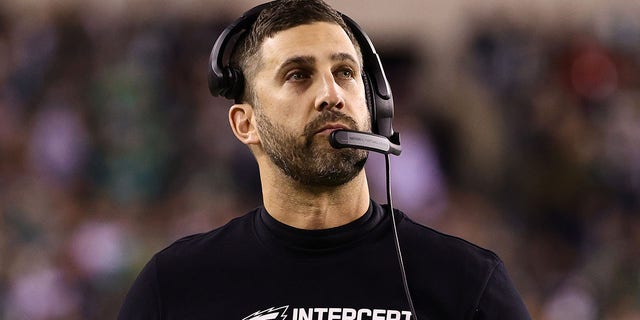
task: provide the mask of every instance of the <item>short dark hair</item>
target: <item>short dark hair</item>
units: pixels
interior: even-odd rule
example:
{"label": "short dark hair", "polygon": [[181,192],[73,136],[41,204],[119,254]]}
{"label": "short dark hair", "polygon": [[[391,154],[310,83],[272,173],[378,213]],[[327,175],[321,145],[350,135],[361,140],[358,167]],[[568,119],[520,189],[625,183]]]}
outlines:
{"label": "short dark hair", "polygon": [[277,0],[271,2],[268,7],[261,11],[248,33],[241,36],[235,49],[230,63],[241,70],[245,79],[245,86],[242,100],[254,103],[255,97],[251,82],[260,63],[259,59],[255,59],[265,38],[272,37],[277,33],[297,26],[319,22],[326,22],[338,24],[346,32],[359,55],[361,55],[358,43],[350,29],[343,20],[342,15],[322,0]]}

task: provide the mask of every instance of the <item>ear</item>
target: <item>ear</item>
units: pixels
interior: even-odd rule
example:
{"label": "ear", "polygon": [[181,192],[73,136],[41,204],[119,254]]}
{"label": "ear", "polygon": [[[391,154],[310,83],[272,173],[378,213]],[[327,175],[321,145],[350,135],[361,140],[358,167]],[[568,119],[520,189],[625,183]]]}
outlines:
{"label": "ear", "polygon": [[235,104],[229,108],[229,121],[231,128],[238,140],[246,145],[259,144],[260,140],[255,124],[254,111],[252,105],[246,104]]}

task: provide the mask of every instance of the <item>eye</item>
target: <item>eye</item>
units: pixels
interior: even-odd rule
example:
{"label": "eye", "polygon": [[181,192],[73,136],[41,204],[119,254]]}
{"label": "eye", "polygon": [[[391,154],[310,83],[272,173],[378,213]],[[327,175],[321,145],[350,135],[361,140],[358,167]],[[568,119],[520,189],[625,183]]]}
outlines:
{"label": "eye", "polygon": [[306,71],[297,69],[298,70],[293,70],[287,73],[285,77],[286,82],[287,81],[292,81],[296,82],[305,80],[309,78],[310,78],[310,73]]}
{"label": "eye", "polygon": [[342,68],[337,70],[335,73],[336,77],[342,79],[352,79],[355,77],[353,69],[346,67],[347,68]]}

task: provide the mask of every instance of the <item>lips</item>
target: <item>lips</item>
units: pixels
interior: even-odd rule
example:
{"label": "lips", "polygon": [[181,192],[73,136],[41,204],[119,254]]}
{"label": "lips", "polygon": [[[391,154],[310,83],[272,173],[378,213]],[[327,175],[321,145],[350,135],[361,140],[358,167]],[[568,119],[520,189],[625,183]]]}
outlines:
{"label": "lips", "polygon": [[306,140],[307,145],[311,145],[315,136],[329,136],[333,131],[345,129],[357,130],[357,125],[355,120],[351,117],[342,113],[333,111],[325,111],[305,126],[303,134]]}
{"label": "lips", "polygon": [[349,129],[347,125],[341,124],[326,124],[318,129],[315,133],[315,134],[328,135],[332,132],[337,130],[348,129]]}

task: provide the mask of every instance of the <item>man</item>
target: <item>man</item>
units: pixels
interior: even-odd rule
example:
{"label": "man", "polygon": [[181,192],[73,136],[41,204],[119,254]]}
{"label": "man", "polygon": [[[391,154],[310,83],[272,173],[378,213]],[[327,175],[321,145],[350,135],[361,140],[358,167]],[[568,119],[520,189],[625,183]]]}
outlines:
{"label": "man", "polygon": [[320,0],[278,0],[263,8],[251,30],[237,46],[233,60],[244,76],[243,91],[229,111],[230,126],[238,140],[248,146],[258,162],[263,194],[263,206],[213,231],[183,238],[154,256],[141,273],[128,294],[120,313],[119,319],[285,319],[289,320],[314,319],[529,319],[527,312],[497,255],[459,239],[445,235],[415,223],[398,210],[395,214],[405,264],[408,287],[414,302],[412,306],[405,292],[393,239],[390,209],[370,200],[364,166],[368,152],[350,148],[334,149],[327,138],[334,130],[370,131],[371,119],[365,95],[360,47],[341,15]]}

